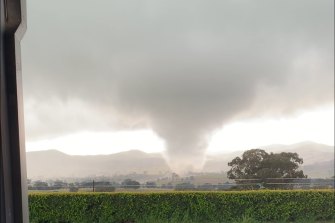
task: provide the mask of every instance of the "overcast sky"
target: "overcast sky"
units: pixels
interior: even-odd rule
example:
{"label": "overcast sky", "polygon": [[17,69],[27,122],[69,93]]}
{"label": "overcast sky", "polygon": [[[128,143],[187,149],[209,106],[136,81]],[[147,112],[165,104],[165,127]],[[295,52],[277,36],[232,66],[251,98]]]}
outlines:
{"label": "overcast sky", "polygon": [[334,0],[264,0],[256,1],[226,0],[96,0],[29,0],[28,5],[28,30],[22,42],[22,50],[27,150],[46,149],[58,149],[73,154],[111,153],[129,149],[141,149],[147,151],[163,151],[173,168],[192,168],[194,163],[202,164],[206,151],[218,152],[276,143],[292,143],[304,140],[311,140],[333,145],[334,136]]}

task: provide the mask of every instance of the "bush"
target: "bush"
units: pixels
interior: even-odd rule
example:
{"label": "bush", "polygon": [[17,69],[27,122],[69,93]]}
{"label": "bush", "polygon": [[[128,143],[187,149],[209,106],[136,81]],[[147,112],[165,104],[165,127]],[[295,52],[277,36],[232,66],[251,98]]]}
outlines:
{"label": "bush", "polygon": [[31,223],[44,222],[52,222],[56,223],[65,222],[77,223],[88,222],[109,222],[113,223],[128,222],[148,222],[147,219],[154,219],[153,222],[229,222],[240,221],[242,216],[246,216],[260,222],[293,221],[297,221],[300,219],[310,219],[325,220],[334,218],[334,190],[316,190],[302,191],[251,191],[229,192],[175,192],[153,193],[41,193],[30,194],[29,198],[30,216]]}

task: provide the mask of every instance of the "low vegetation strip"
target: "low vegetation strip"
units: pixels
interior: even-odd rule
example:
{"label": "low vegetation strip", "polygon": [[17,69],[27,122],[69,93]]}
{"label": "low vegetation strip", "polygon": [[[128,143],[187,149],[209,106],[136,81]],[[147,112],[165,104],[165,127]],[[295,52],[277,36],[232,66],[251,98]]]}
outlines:
{"label": "low vegetation strip", "polygon": [[225,222],[236,222],[242,219],[246,216],[261,222],[292,221],[300,221],[304,219],[327,220],[334,219],[335,215],[334,208],[334,190],[282,191],[249,191],[227,192],[175,192],[153,193],[38,193],[29,195],[30,220],[32,223],[51,222],[63,222],[80,223],[87,222],[91,223],[96,222],[113,222],[117,223],[126,222]]}

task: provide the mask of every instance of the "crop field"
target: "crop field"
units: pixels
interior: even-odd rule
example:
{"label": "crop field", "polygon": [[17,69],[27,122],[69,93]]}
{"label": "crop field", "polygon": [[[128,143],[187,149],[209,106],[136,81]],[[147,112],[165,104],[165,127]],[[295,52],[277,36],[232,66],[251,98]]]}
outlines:
{"label": "crop field", "polygon": [[111,222],[120,223],[179,222],[190,222],[194,223],[207,222],[250,222],[333,222],[335,217],[334,202],[334,190],[296,190],[292,191],[288,190],[271,190],[267,191],[201,192],[163,192],[125,193],[121,192],[103,193],[32,193],[29,195],[30,221],[33,223],[47,222],[60,223]]}

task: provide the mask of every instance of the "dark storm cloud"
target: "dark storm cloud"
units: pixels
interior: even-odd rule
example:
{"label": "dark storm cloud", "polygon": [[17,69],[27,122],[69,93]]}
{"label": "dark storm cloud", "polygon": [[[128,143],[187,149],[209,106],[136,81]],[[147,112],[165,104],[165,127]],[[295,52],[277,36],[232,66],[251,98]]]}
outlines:
{"label": "dark storm cloud", "polygon": [[[62,134],[80,129],[109,129],[147,127],[152,128],[166,141],[168,158],[173,166],[189,167],[202,162],[208,139],[212,131],[235,118],[252,117],[263,115],[288,114],[297,110],[332,102],[334,85],[333,0],[315,1],[201,1],[125,0],[101,1],[77,0],[68,1],[32,0],[28,3],[29,29],[23,42],[24,84],[28,119],[35,123],[32,128],[27,124],[30,137],[47,134]],[[80,102],[80,109],[72,101]],[[67,126],[68,119],[72,125]]]}

